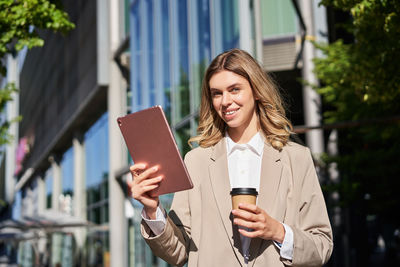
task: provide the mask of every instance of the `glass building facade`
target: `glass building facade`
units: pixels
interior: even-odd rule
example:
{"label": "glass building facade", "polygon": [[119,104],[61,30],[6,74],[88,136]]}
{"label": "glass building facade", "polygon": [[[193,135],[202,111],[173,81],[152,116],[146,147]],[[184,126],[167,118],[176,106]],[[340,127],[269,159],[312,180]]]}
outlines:
{"label": "glass building facade", "polygon": [[[108,149],[109,145],[108,132],[108,113],[104,113],[100,118],[84,135],[85,153],[85,162],[86,194],[87,220],[101,226],[107,226],[109,210],[108,209],[108,193],[109,153]],[[100,230],[89,231],[87,235],[85,247],[87,253],[86,258],[87,266],[105,266],[109,253],[109,232],[106,227],[98,229]]]}
{"label": "glass building facade", "polygon": [[[108,218],[109,214],[108,205],[108,174],[109,170],[108,113],[106,112],[84,133],[83,138],[85,169],[84,175],[86,192],[86,216],[87,220],[99,226],[93,229],[89,228],[85,236],[84,247],[84,251],[78,251],[73,232],[48,233],[45,247],[48,252],[48,259],[41,259],[41,263],[46,263],[52,266],[78,266],[82,265],[82,260],[85,260],[85,266],[107,266],[110,252],[109,243]],[[74,149],[71,145],[62,155],[61,159],[58,165],[61,173],[61,193],[58,199],[58,209],[62,212],[74,215],[73,205],[74,195]],[[38,188],[37,184],[39,179],[43,179],[44,194],[43,209],[54,209],[52,201],[54,177],[54,169],[50,166],[44,173],[42,178],[38,177],[32,184],[21,191],[21,198],[25,203],[22,204],[25,210],[29,210],[28,206],[38,202],[37,200],[31,201],[38,197]],[[33,266],[32,263],[37,259],[30,241],[26,242],[21,242],[19,246],[18,261],[21,266]]]}

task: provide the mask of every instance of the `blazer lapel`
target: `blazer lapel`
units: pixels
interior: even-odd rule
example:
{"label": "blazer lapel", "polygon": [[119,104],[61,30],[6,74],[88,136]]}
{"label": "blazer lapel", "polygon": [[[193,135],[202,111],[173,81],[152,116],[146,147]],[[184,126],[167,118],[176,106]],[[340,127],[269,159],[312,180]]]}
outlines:
{"label": "blazer lapel", "polygon": [[[259,194],[257,201],[257,205],[264,210],[271,216],[273,216],[273,210],[281,179],[282,165],[280,159],[280,154],[278,151],[268,144],[265,144],[263,154],[261,169]],[[252,240],[250,247],[250,259],[252,262],[250,266],[254,265],[255,261],[255,257],[259,255],[261,247],[268,241],[257,238]]]}
{"label": "blazer lapel", "polygon": [[244,267],[244,261],[243,256],[239,253],[240,243],[240,238],[237,231],[233,231],[233,225],[231,219],[231,214],[232,206],[231,202],[230,193],[231,188],[230,183],[228,170],[227,157],[225,137],[214,146],[212,153],[210,157],[212,161],[209,167],[209,176],[215,200],[220,214],[219,214],[224,226],[228,239],[237,258],[241,263]]}

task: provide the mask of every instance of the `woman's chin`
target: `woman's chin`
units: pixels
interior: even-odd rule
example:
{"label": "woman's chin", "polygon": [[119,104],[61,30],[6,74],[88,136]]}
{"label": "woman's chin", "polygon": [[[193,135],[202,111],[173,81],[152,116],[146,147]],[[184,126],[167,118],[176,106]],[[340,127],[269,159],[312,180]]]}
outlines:
{"label": "woman's chin", "polygon": [[226,122],[228,129],[236,130],[238,129],[240,125],[237,124],[239,123],[231,122]]}

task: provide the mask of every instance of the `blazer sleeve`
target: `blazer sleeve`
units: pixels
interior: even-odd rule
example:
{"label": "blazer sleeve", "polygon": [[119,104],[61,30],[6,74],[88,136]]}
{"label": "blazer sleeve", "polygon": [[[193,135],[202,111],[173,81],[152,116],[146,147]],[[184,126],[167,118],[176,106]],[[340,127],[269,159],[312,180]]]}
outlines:
{"label": "blazer sleeve", "polygon": [[154,254],[174,266],[182,266],[187,262],[191,236],[191,221],[189,199],[189,190],[177,192],[174,196],[170,212],[168,213],[165,227],[163,231],[160,235],[155,236],[146,223],[142,219],[141,226],[141,233],[146,242],[150,247]]}
{"label": "blazer sleeve", "polygon": [[294,206],[294,217],[296,218],[291,226],[294,234],[294,244],[293,257],[292,261],[284,260],[285,265],[300,266],[321,266],[327,262],[332,254],[333,246],[333,242],[332,231],[324,199],[322,192],[309,149],[307,148],[302,156],[302,158],[299,162],[305,162],[305,165],[293,169],[295,180],[296,186],[298,190],[295,189],[297,195],[296,199],[300,200]]}

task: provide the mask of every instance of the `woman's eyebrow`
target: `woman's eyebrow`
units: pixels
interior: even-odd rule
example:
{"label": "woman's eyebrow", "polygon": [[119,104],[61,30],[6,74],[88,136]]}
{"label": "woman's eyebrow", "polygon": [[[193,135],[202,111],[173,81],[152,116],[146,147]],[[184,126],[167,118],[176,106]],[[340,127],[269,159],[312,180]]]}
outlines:
{"label": "woman's eyebrow", "polygon": [[228,89],[242,85],[239,83],[235,83],[227,87]]}
{"label": "woman's eyebrow", "polygon": [[[241,84],[239,83],[236,83],[232,84],[225,88],[229,89],[239,86],[241,86]],[[216,90],[219,91],[222,89],[214,88],[210,88],[210,91]]]}

